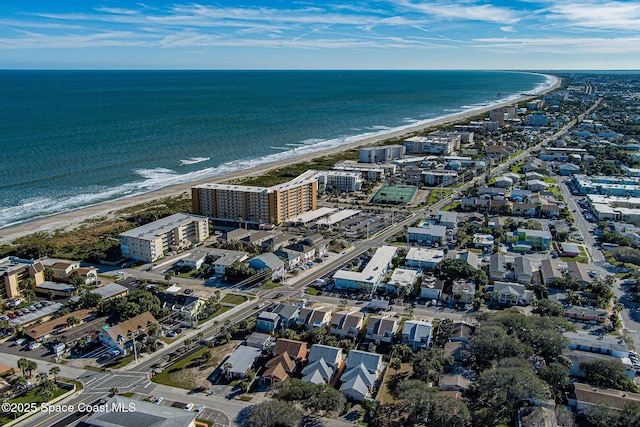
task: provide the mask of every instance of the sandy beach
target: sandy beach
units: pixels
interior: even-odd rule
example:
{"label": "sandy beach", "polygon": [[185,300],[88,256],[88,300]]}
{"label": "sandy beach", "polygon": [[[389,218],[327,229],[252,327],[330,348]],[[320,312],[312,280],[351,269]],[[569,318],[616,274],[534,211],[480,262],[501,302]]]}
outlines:
{"label": "sandy beach", "polygon": [[[87,220],[94,218],[113,216],[120,210],[157,199],[189,193],[192,186],[210,182],[220,182],[248,176],[262,175],[265,171],[295,163],[307,161],[314,158],[337,153],[362,146],[371,145],[394,138],[400,137],[429,129],[438,126],[462,121],[479,114],[486,113],[491,110],[533,98],[533,96],[523,96],[518,99],[449,116],[420,125],[392,133],[364,139],[327,150],[319,151],[297,157],[260,166],[253,168],[203,180],[164,188],[159,190],[128,198],[110,201],[95,205],[28,221],[23,223],[0,229],[0,243],[8,243],[20,237],[37,232],[49,232],[59,229],[68,230],[80,225]],[[552,75],[554,81],[550,86],[538,92],[538,95],[549,92],[560,86],[561,79]]]}

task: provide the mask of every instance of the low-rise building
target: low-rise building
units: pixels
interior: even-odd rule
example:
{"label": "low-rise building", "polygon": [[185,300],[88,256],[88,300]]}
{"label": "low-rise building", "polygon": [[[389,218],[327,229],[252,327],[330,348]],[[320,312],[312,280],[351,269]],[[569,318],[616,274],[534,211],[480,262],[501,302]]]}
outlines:
{"label": "low-rise building", "polygon": [[433,276],[424,276],[420,288],[420,297],[424,299],[432,299],[439,300],[442,298],[442,294],[444,287],[444,281]]}
{"label": "low-rise building", "polygon": [[415,320],[406,320],[403,326],[402,333],[402,343],[410,346],[414,352],[423,349],[428,349],[430,344],[432,325],[430,322]]}
{"label": "low-rise building", "polygon": [[359,401],[369,398],[377,380],[382,374],[385,368],[382,362],[382,355],[356,350],[351,350],[348,355],[346,362],[346,369],[341,378],[342,384],[339,391],[348,398]]}
{"label": "low-rise building", "polygon": [[309,362],[302,371],[303,376],[302,381],[316,384],[331,383],[334,379],[344,361],[343,353],[341,348],[315,344],[312,347],[308,357]]}
{"label": "low-rise building", "polygon": [[197,412],[187,411],[182,408],[174,407],[165,405],[161,406],[150,402],[131,398],[116,394],[99,407],[105,409],[94,412],[86,421],[86,425],[92,427],[148,427],[152,426],[173,427],[196,427],[196,422]]}
{"label": "low-rise building", "polygon": [[622,411],[630,407],[640,408],[640,394],[611,389],[594,387],[590,385],[579,383],[573,383],[574,388],[575,398],[569,397],[568,400],[569,406],[573,406],[579,414],[583,413],[589,408],[596,406],[605,406],[615,410]]}
{"label": "low-rise building", "polygon": [[546,258],[541,261],[541,269],[542,281],[545,286],[552,286],[554,281],[564,278],[560,271],[557,264],[554,260]]}
{"label": "low-rise building", "polygon": [[272,273],[272,280],[274,280],[282,278],[285,272],[284,269],[284,262],[276,255],[272,253],[265,253],[255,257],[249,261],[248,265],[256,270],[270,269]]}
{"label": "low-rise building", "polygon": [[277,313],[264,311],[259,314],[256,318],[256,330],[260,332],[264,332],[271,333],[275,331],[279,328],[280,324],[280,317]]}
{"label": "low-rise building", "polygon": [[440,263],[444,258],[444,251],[436,249],[414,248],[410,248],[406,256],[405,261],[406,266],[412,268],[420,270],[433,270],[439,262]]}
{"label": "low-rise building", "polygon": [[364,315],[362,312],[353,310],[345,310],[334,314],[331,323],[331,334],[344,338],[357,338],[364,324]]}
{"label": "low-rise building", "polygon": [[366,339],[374,342],[379,345],[381,342],[388,343],[392,343],[399,328],[400,324],[400,319],[397,313],[386,313],[382,315],[371,316],[369,319],[366,330]]}
{"label": "low-rise building", "polygon": [[103,344],[111,348],[119,351],[123,354],[127,354],[132,351],[133,340],[136,339],[142,335],[147,334],[149,326],[158,323],[151,313],[147,311],[139,315],[126,320],[111,327],[107,327],[100,332],[99,339]]}
{"label": "low-rise building", "polygon": [[356,272],[344,270],[339,270],[333,275],[336,289],[365,289],[373,292],[377,289],[389,268],[393,259],[397,253],[397,248],[392,246],[383,246],[378,248],[373,256],[361,272]]}
{"label": "low-rise building", "polygon": [[472,302],[476,292],[476,285],[475,281],[469,280],[458,279],[453,281],[452,286],[451,296],[450,298],[451,302],[458,303],[468,304]]}
{"label": "low-rise building", "polygon": [[407,238],[409,243],[415,242],[421,245],[429,245],[440,244],[445,240],[447,227],[439,225],[431,225],[424,227],[408,227],[408,234]]}
{"label": "low-rise building", "polygon": [[609,315],[607,310],[590,307],[572,306],[565,309],[564,313],[565,317],[576,320],[579,320],[593,323],[598,322],[602,323],[607,321],[609,319]]}
{"label": "low-rise building", "polygon": [[495,281],[494,283],[493,298],[496,302],[507,305],[529,305],[533,299],[533,291],[526,289],[524,285],[508,282]]}
{"label": "low-rise building", "polygon": [[620,357],[628,357],[629,348],[625,341],[617,337],[608,335],[600,336],[587,333],[577,332],[564,332],[563,335],[569,339],[569,349],[605,354]]}
{"label": "low-rise building", "polygon": [[225,361],[221,366],[224,374],[227,378],[244,378],[247,373],[253,366],[257,357],[261,354],[262,350],[261,349],[244,345],[240,345],[236,349]]}

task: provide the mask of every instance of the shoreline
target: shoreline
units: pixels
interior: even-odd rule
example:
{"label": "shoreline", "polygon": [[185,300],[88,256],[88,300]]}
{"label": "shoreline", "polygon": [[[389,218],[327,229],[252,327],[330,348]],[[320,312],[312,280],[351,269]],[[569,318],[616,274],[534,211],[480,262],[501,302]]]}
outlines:
{"label": "shoreline", "polygon": [[522,95],[510,100],[434,119],[421,124],[406,127],[400,130],[385,134],[373,136],[339,146],[269,163],[230,173],[182,184],[173,185],[146,193],[124,198],[107,201],[96,204],[25,221],[20,223],[0,228],[0,243],[7,244],[23,236],[40,232],[51,232],[55,230],[70,230],[79,226],[88,220],[100,217],[111,217],[116,216],[118,211],[155,200],[188,194],[193,186],[209,183],[217,183],[252,176],[260,175],[270,170],[296,163],[308,161],[314,158],[329,155],[337,154],[344,151],[383,142],[395,138],[406,136],[442,125],[456,123],[477,115],[486,113],[491,110],[527,100],[552,91],[556,89],[561,85],[562,79],[558,76],[547,74],[540,74],[552,80],[550,85],[537,91],[532,95]]}

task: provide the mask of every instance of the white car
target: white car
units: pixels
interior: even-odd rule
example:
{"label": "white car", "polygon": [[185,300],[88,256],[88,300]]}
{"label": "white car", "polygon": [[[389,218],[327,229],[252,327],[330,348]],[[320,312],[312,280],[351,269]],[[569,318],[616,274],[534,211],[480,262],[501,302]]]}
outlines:
{"label": "white car", "polygon": [[197,412],[199,415],[203,410],[204,412],[205,406],[201,405],[196,407],[195,406],[194,411]]}
{"label": "white car", "polygon": [[33,342],[28,345],[29,350],[34,350],[42,346],[42,344],[38,342]]}
{"label": "white car", "polygon": [[194,405],[193,403],[187,403],[184,408],[187,411],[191,411],[193,409]]}

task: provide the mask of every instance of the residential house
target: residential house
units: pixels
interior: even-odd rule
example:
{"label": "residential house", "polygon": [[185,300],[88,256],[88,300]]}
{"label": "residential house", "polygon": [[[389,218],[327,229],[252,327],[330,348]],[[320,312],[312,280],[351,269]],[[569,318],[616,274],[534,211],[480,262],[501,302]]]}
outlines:
{"label": "residential house", "polygon": [[515,231],[512,235],[507,235],[507,241],[520,245],[524,244],[540,250],[547,250],[551,244],[552,237],[549,231],[524,229],[520,228]]}
{"label": "residential house", "polygon": [[277,330],[280,325],[280,317],[277,313],[264,311],[259,314],[256,319],[256,330],[260,332],[264,332],[271,333]]}
{"label": "residential house", "polygon": [[236,349],[225,361],[221,366],[224,373],[227,378],[244,378],[247,372],[252,368],[255,361],[262,351],[261,349],[244,345],[239,345]]}
{"label": "residential house", "polygon": [[266,362],[265,367],[266,368],[262,375],[263,382],[270,384],[280,383],[286,381],[289,377],[295,370],[296,364],[285,351],[284,353],[278,355]]}
{"label": "residential house", "polygon": [[541,269],[542,281],[545,286],[552,286],[552,283],[556,280],[562,279],[563,277],[559,269],[557,264],[554,260],[546,258],[541,260]]}
{"label": "residential house", "polygon": [[205,304],[205,302],[200,300],[197,296],[187,295],[167,292],[168,290],[164,292],[158,292],[153,294],[159,298],[162,307],[168,309],[173,313],[177,314],[177,317],[187,322],[194,324],[196,320],[198,311],[201,305]]}
{"label": "residential house", "polygon": [[342,384],[339,391],[348,398],[359,401],[369,398],[377,380],[381,375],[385,368],[382,362],[382,355],[357,350],[353,350],[349,352],[346,363],[346,369],[341,378]]}
{"label": "residential house", "polygon": [[544,181],[540,180],[537,180],[533,179],[535,180],[530,180],[526,181],[527,188],[533,192],[545,192],[548,186]]}
{"label": "residential house", "polygon": [[561,209],[560,208],[557,204],[553,203],[544,203],[541,207],[541,214],[546,217],[557,218],[560,214]]}
{"label": "residential house", "polygon": [[526,289],[524,285],[508,282],[495,281],[494,284],[494,289],[493,291],[495,295],[494,300],[499,303],[509,305],[529,305],[533,299],[533,291]]}
{"label": "residential house", "polygon": [[271,311],[277,314],[280,318],[281,328],[286,329],[292,327],[296,322],[300,314],[301,305],[299,304],[289,302],[279,304]]}
{"label": "residential house", "polygon": [[308,236],[303,239],[302,243],[310,247],[314,248],[315,252],[315,257],[320,258],[324,256],[328,252],[329,244],[329,240],[325,239],[321,234],[313,234],[315,235]]}
{"label": "residential house", "polygon": [[357,338],[363,326],[364,320],[364,315],[361,311],[345,310],[334,314],[331,323],[331,334],[344,338]]}
{"label": "residential house", "polygon": [[422,282],[420,288],[420,297],[424,299],[431,299],[440,300],[443,292],[445,281],[430,275],[428,276],[423,276]]}
{"label": "residential house", "polygon": [[272,280],[279,279],[284,276],[284,264],[282,260],[276,255],[272,253],[264,253],[253,258],[248,263],[250,267],[256,270],[270,269],[272,272]]}
{"label": "residential house", "polygon": [[267,239],[266,241],[262,242],[262,248],[273,252],[277,251],[285,247],[293,242],[295,238],[295,236],[291,234],[285,233],[279,233],[277,234],[272,234],[271,238]]}
{"label": "residential house", "polygon": [[504,176],[503,176],[496,178],[495,183],[494,185],[499,188],[510,188],[514,183],[512,179]]}
{"label": "residential house", "polygon": [[[514,202],[523,202],[528,200],[532,196],[532,192],[530,190],[520,189],[513,189],[510,191],[509,198]],[[515,212],[515,207],[514,210]]]}
{"label": "residential house", "polygon": [[499,160],[505,158],[509,155],[509,151],[507,147],[503,146],[495,145],[489,145],[485,147],[485,152],[486,156],[490,159],[495,159]]}
{"label": "residential house", "polygon": [[464,322],[456,322],[455,321],[452,336],[448,339],[452,342],[461,342],[468,343],[475,330],[473,326],[468,324]]}
{"label": "residential house", "polygon": [[531,284],[533,277],[533,273],[531,265],[531,260],[527,257],[523,256],[519,256],[514,259],[514,269],[516,281],[521,284],[527,285]]}
{"label": "residential house", "polygon": [[245,236],[240,240],[245,246],[254,245],[258,247],[262,247],[264,243],[272,239],[273,237],[273,233],[266,231],[260,230],[252,231],[249,235]]}
{"label": "residential house", "polygon": [[532,203],[516,202],[512,202],[512,211],[513,215],[520,216],[525,216],[532,217],[536,215],[536,205]]}
{"label": "residential house", "polygon": [[268,334],[257,332],[253,332],[250,336],[246,338],[245,343],[246,346],[257,348],[263,351],[270,347],[272,343],[273,338]]}
{"label": "residential house", "polygon": [[329,307],[319,306],[309,306],[301,309],[297,321],[298,324],[304,325],[306,329],[312,329],[318,327],[324,327],[328,325],[331,319],[333,309]]}
{"label": "residential house", "polygon": [[586,270],[585,265],[581,263],[575,262],[568,262],[567,264],[569,275],[572,278],[578,283],[583,286],[589,284],[593,281]]}
{"label": "residential house", "polygon": [[457,364],[450,373],[444,373],[439,376],[438,383],[439,389],[444,392],[459,392],[466,396],[472,384],[475,380],[475,375],[474,371],[465,368]]}
{"label": "residential house", "polygon": [[506,279],[509,273],[506,267],[506,263],[504,255],[500,253],[496,253],[491,255],[489,266],[489,279],[493,281],[496,280],[502,280]]}
{"label": "residential house", "polygon": [[530,180],[544,180],[544,175],[534,171],[529,172],[525,173],[525,177],[527,181]]}
{"label": "residential house", "polygon": [[344,359],[342,349],[337,347],[316,344],[313,345],[309,354],[309,362],[305,367],[302,372],[304,382],[308,382],[316,384],[331,383],[342,364]]}
{"label": "residential house", "polygon": [[118,350],[123,354],[127,354],[131,351],[133,339],[138,337],[147,333],[149,327],[155,323],[157,326],[157,321],[149,311],[147,311],[111,327],[107,327],[100,332],[99,339],[103,344],[113,349]]}
{"label": "residential house", "polygon": [[449,229],[455,229],[457,226],[457,213],[453,211],[438,211],[437,218],[438,224],[446,227]]}
{"label": "residential house", "polygon": [[468,280],[458,279],[453,281],[452,286],[452,292],[450,297],[450,301],[455,303],[468,304],[472,302],[476,292],[476,283],[472,280]]}
{"label": "residential house", "polygon": [[96,282],[97,278],[98,269],[94,267],[81,267],[80,262],[56,262],[50,266],[55,281],[71,283],[74,276],[78,276],[84,284],[91,284]]}
{"label": "residential house", "polygon": [[482,262],[481,260],[475,252],[469,251],[464,251],[466,252],[461,252],[457,254],[457,258],[465,260],[470,266],[476,269],[480,269],[481,267]]}
{"label": "residential house", "polygon": [[299,341],[282,338],[278,338],[274,346],[271,351],[274,356],[280,355],[285,353],[294,361],[299,364],[307,360],[308,347],[306,342]]}
{"label": "residential house", "polygon": [[392,343],[399,328],[400,323],[400,319],[397,313],[386,313],[381,315],[371,316],[368,322],[366,332],[366,339],[370,340],[379,345],[381,342],[388,343]]}
{"label": "residential house", "polygon": [[[115,283],[109,283],[103,286],[87,291],[94,294],[98,294],[103,300],[108,300],[114,298],[120,297],[125,295],[129,293],[129,288],[126,287],[114,282]],[[71,301],[76,301],[80,299],[81,296],[71,297]]]}
{"label": "residential house", "polygon": [[428,349],[429,347],[432,330],[432,326],[430,322],[415,320],[406,320],[403,326],[402,333],[402,343],[411,346],[414,352],[423,349]]}
{"label": "residential house", "polygon": [[301,252],[284,249],[274,251],[274,254],[284,261],[285,265],[287,271],[291,271],[296,267],[302,264]]}
{"label": "residential house", "polygon": [[290,251],[294,251],[298,253],[300,258],[300,262],[304,264],[314,261],[316,258],[316,248],[312,246],[307,245],[303,243],[296,243],[288,245],[285,249]]}
{"label": "residential house", "polygon": [[473,244],[475,248],[482,249],[485,251],[491,251],[495,242],[494,238],[491,234],[487,234],[475,233],[473,237]]}

